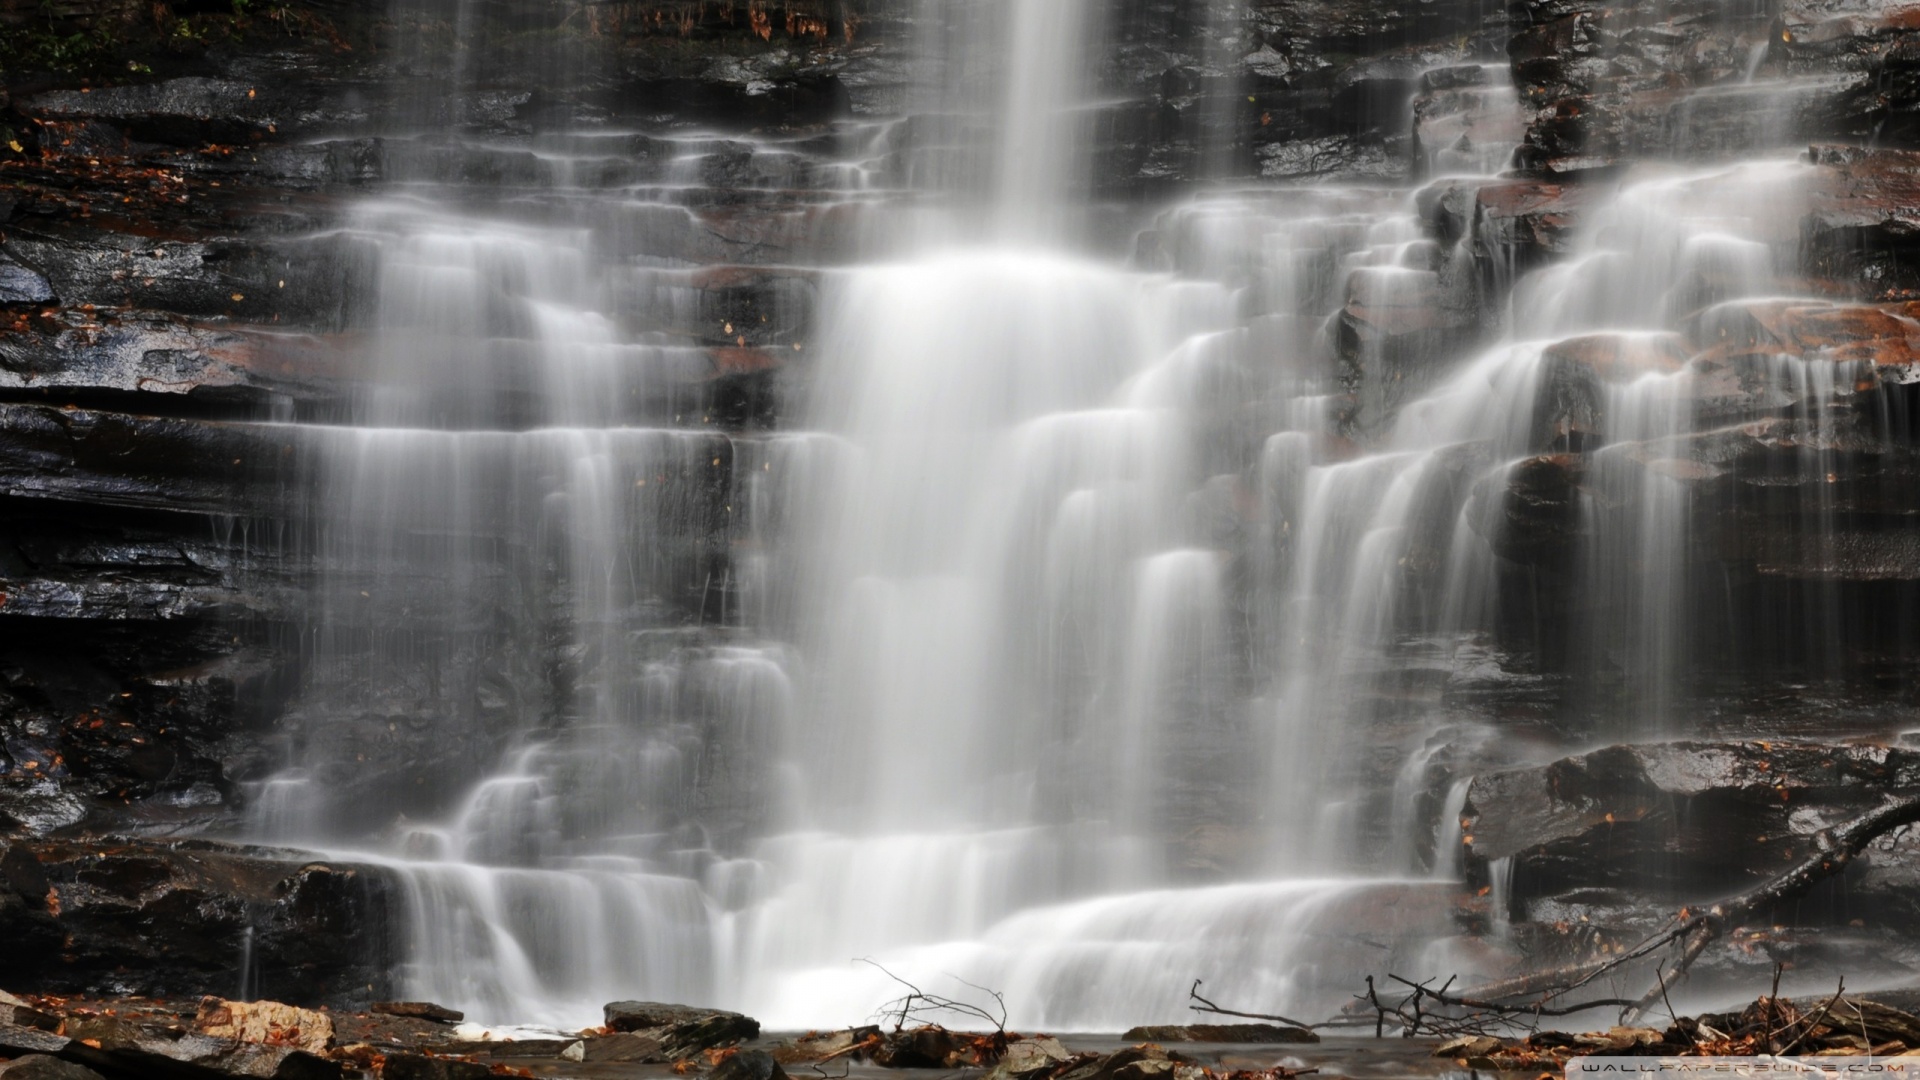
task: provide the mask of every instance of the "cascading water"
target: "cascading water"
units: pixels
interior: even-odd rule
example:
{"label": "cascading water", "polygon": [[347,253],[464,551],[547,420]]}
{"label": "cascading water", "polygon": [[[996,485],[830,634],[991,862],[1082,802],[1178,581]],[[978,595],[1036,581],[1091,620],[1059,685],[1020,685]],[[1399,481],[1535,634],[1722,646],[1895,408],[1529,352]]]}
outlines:
{"label": "cascading water", "polygon": [[[1520,281],[1498,343],[1447,341],[1432,312],[1478,301],[1463,252],[1431,240],[1412,192],[1322,188],[1220,190],[1167,209],[1142,232],[1133,262],[1097,254],[1078,215],[1100,3],[1005,0],[1004,18],[961,18],[968,40],[941,39],[940,85],[972,88],[939,123],[848,126],[832,167],[806,166],[778,142],[604,132],[545,134],[511,153],[521,198],[463,204],[431,142],[395,146],[419,177],[367,201],[346,226],[380,283],[364,351],[373,391],[344,424],[293,429],[320,455],[322,606],[311,635],[315,732],[255,800],[260,836],[347,848],[389,866],[406,886],[407,991],[493,1022],[588,1023],[613,998],[686,999],[744,1009],[773,1027],[851,1023],[894,994],[867,956],[931,987],[948,975],[1004,992],[1014,1026],[1087,1031],[1182,1019],[1192,977],[1226,998],[1293,1015],[1332,1009],[1381,963],[1412,964],[1454,933],[1464,780],[1449,773],[1432,801],[1428,774],[1488,737],[1409,687],[1410,656],[1458,666],[1513,605],[1512,491],[1542,470],[1577,468],[1578,605],[1552,635],[1629,685],[1647,727],[1671,717],[1689,633],[1687,441],[1712,428],[1713,374],[1696,361],[1780,277],[1799,166],[1769,163],[1632,179],[1592,214],[1574,257]],[[746,316],[701,306],[715,275],[661,252],[722,158],[736,188],[857,210],[860,259],[792,277],[819,293],[812,326],[748,343]],[[1518,107],[1503,68],[1464,64],[1424,73],[1434,106],[1416,116],[1424,175],[1494,171],[1511,155]],[[765,348],[802,352],[809,367],[781,431],[726,434],[686,384],[708,364],[748,364]],[[339,776],[398,724],[445,723],[451,790],[347,798]],[[1830,363],[1778,360],[1766,374],[1799,424],[1821,429],[1850,380]],[[1471,355],[1439,376],[1408,359],[1447,346]],[[1004,94],[979,93],[987,57],[1004,45]],[[902,177],[933,200],[883,188]]]}

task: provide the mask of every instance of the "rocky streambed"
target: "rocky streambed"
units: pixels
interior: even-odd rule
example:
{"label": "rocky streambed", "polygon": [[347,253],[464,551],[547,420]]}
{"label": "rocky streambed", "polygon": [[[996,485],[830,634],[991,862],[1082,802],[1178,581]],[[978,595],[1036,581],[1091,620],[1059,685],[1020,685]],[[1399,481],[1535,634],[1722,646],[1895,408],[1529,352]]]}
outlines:
{"label": "rocky streambed", "polygon": [[[643,1002],[610,1003],[603,1026],[578,1032],[487,1031],[461,1025],[461,1014],[424,1002],[376,1002],[370,1012],[313,1011],[266,1001],[0,997],[0,1075],[25,1080],[88,1080],[138,1076],[322,1078],[361,1077],[472,1080],[501,1075],[562,1078],[707,1076],[717,1080],[772,1080],[808,1072],[879,1077],[925,1072],[1000,1080],[1286,1080],[1307,1074],[1378,1078],[1454,1075],[1461,1069],[1499,1071],[1555,1069],[1580,1056],[1668,1058],[1786,1053],[1832,1058],[1901,1057],[1920,1052],[1920,1019],[1900,1009],[1912,996],[1835,994],[1819,999],[1760,998],[1742,1012],[1670,1017],[1665,1027],[1615,1025],[1601,1030],[1534,1028],[1530,1034],[1478,1034],[1386,1039],[1249,1023],[1143,1027],[1115,1036],[1022,1035],[1001,1029],[971,1033],[923,1023],[907,1027],[905,1012],[888,1023],[788,1036],[764,1034],[751,1018],[719,1011]],[[1437,1030],[1475,1023],[1442,1007],[1430,1020]]]}

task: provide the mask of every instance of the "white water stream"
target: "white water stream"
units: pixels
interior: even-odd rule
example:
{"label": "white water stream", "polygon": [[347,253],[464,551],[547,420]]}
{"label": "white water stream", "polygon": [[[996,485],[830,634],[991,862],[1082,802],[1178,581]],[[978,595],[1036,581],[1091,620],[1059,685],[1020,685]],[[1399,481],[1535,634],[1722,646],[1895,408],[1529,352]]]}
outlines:
{"label": "white water stream", "polygon": [[[689,331],[703,316],[687,267],[644,253],[665,189],[579,190],[580,148],[557,148],[550,186],[620,228],[556,225],[444,204],[424,184],[370,200],[351,226],[378,258],[381,308],[368,352],[380,384],[351,428],[312,429],[335,513],[316,663],[350,663],[333,626],[390,626],[374,652],[405,653],[423,624],[450,632],[444,664],[496,668],[504,696],[546,668],[563,672],[557,702],[525,709],[516,748],[443,819],[386,825],[377,850],[324,819],[325,784],[305,761],[265,785],[256,804],[262,836],[325,843],[392,865],[408,891],[406,992],[492,1022],[589,1024],[613,998],[689,1001],[743,1009],[775,1029],[858,1023],[897,991],[863,956],[944,993],[961,980],[1003,991],[1014,1027],[1097,1031],[1186,1019],[1186,985],[1204,977],[1217,999],[1288,1014],[1325,1012],[1397,958],[1406,967],[1454,934],[1460,778],[1425,812],[1427,717],[1409,747],[1379,741],[1379,678],[1403,637],[1485,631],[1500,587],[1482,490],[1549,445],[1539,407],[1558,341],[1600,333],[1620,356],[1647,356],[1703,304],[1771,293],[1782,249],[1766,237],[1796,196],[1797,165],[1763,164],[1631,181],[1590,213],[1577,255],[1520,283],[1502,340],[1410,396],[1363,450],[1334,435],[1344,392],[1332,351],[1343,306],[1386,324],[1447,288],[1458,256],[1424,240],[1408,190],[1267,189],[1218,192],[1170,207],[1151,226],[1167,262],[1142,266],[1074,246],[1088,79],[1077,57],[1102,7],[1090,0],[1006,0],[1011,9],[967,49],[1004,49],[1008,69],[986,167],[922,162],[936,192],[974,178],[952,210],[908,209],[873,191],[842,191],[883,256],[823,272],[803,394],[778,433],[727,436],[691,414],[659,428],[623,427],[635,401],[671,401],[676,376],[706,361]],[[1583,572],[1608,603],[1585,633],[1638,645],[1616,658],[1655,720],[1669,704],[1683,621],[1684,490],[1637,458],[1599,452],[1586,490],[1642,508],[1620,535],[1596,525]],[[1596,445],[1686,435],[1693,423],[1684,348],[1670,364],[1606,369]],[[728,537],[730,580],[700,583],[710,633],[666,629],[658,598],[706,559],[690,535]],[[1439,172],[1500,162],[1500,119],[1453,125],[1426,165]],[[895,133],[876,133],[821,184],[865,185]],[[464,629],[525,643],[520,654],[460,655]],[[706,522],[687,489],[724,484],[724,520]],[[777,145],[752,145],[763,172],[795,183]],[[1508,109],[1504,76],[1461,93]],[[1240,415],[1223,445],[1221,417],[1260,397],[1288,404]],[[729,792],[726,829],[703,825],[715,788]],[[1249,564],[1222,532],[1259,536]],[[1392,751],[1384,782],[1368,782],[1369,758]],[[1817,411],[1823,377],[1797,373]]]}

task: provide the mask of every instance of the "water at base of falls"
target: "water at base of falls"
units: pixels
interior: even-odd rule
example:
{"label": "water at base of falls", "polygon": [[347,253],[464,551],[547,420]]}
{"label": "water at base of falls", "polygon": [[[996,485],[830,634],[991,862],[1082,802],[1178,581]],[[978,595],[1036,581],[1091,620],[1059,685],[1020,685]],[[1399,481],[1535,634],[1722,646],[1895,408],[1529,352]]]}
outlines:
{"label": "water at base of falls", "polygon": [[[1520,282],[1500,340],[1436,376],[1403,354],[1436,336],[1432,313],[1477,302],[1462,259],[1423,231],[1409,190],[1215,190],[1143,219],[1130,261],[1071,244],[1075,84],[1057,62],[1086,5],[1018,0],[1026,100],[1052,104],[1004,132],[988,206],[927,209],[874,186],[894,131],[856,129],[834,167],[800,167],[778,143],[685,136],[671,176],[593,187],[625,135],[550,135],[524,204],[461,209],[429,183],[369,200],[348,228],[374,265],[381,299],[367,348],[371,392],[347,425],[290,425],[321,461],[313,490],[331,512],[316,548],[325,571],[313,635],[313,735],[255,795],[256,833],[385,865],[401,884],[408,945],[403,991],[493,1023],[596,1024],[603,1002],[638,997],[741,1008],[773,1028],[849,1025],[899,994],[889,971],[935,991],[999,990],[1014,1028],[1088,1032],[1187,1019],[1186,987],[1203,978],[1219,999],[1292,1016],[1331,1013],[1373,972],[1445,962],[1463,978],[1459,770],[1429,799],[1436,740],[1471,749],[1492,737],[1396,685],[1412,641],[1461,666],[1499,617],[1502,491],[1541,455],[1583,455],[1581,588],[1601,598],[1567,633],[1621,672],[1653,723],[1671,707],[1686,625],[1684,491],[1675,485],[1707,379],[1687,342],[1737,302],[1776,291],[1799,170],[1784,161],[1628,181],[1567,260]],[[722,152],[774,190],[856,209],[878,256],[831,269],[776,267],[807,317],[772,306],[758,324],[703,306],[712,283],[684,257],[689,178]],[[449,791],[368,798],[342,784],[329,726],[396,727],[433,713],[447,722]],[[685,387],[720,351],[729,364],[792,348],[808,365],[776,431],[723,430]],[[1425,115],[1430,172],[1491,168],[1510,133],[1510,84],[1472,79],[1452,105],[1495,116]],[[1802,424],[1820,426],[1845,374],[1779,360]],[[1051,242],[948,243],[1027,231]]]}

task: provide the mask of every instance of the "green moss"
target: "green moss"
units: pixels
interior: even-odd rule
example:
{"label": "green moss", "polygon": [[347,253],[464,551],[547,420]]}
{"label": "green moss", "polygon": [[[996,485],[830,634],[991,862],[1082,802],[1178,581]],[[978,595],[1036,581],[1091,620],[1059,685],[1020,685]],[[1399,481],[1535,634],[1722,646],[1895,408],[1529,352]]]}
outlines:
{"label": "green moss", "polygon": [[0,73],[34,71],[64,73],[94,68],[116,44],[115,35],[103,26],[77,26],[58,18],[51,2],[41,2],[30,12],[14,14],[19,23],[7,27],[0,35]]}
{"label": "green moss", "polygon": [[52,0],[0,0],[0,77],[42,74],[75,81],[104,80],[175,72],[192,67],[194,59],[210,45],[241,42],[256,36],[337,38],[329,22],[297,4],[255,0],[229,0],[229,10],[174,15],[164,5],[128,4],[120,13],[77,17],[64,14]]}

